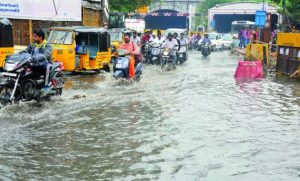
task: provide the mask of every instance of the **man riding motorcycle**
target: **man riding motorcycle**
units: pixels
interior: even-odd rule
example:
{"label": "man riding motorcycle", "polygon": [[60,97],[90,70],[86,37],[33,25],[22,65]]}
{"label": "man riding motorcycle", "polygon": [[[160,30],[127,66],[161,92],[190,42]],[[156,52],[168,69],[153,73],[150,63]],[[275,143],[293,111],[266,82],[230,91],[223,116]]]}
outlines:
{"label": "man riding motorcycle", "polygon": [[141,42],[141,40],[139,36],[138,36],[136,31],[133,32],[133,38],[132,36],[131,41],[135,43],[136,45],[140,46]]}
{"label": "man riding motorcycle", "polygon": [[[178,43],[176,39],[174,39],[172,33],[169,33],[167,37],[167,39],[164,43],[162,47],[164,48],[168,48],[169,49],[174,50],[178,49]],[[173,57],[172,62],[174,69],[175,67],[175,65],[177,61],[176,51],[172,51],[172,57]]]}
{"label": "man riding motorcycle", "polygon": [[178,33],[176,31],[173,35],[173,37],[176,41],[177,39],[178,46],[178,50],[180,50],[181,44],[179,39],[178,38]]}
{"label": "man riding motorcycle", "polygon": [[183,45],[187,46],[188,44],[188,40],[184,37],[184,33],[180,33],[180,39],[179,40],[181,45]]}
{"label": "man riding motorcycle", "polygon": [[[129,73],[130,78],[133,78],[135,74],[135,68],[136,62],[140,61],[141,60],[136,60],[136,58],[134,58],[140,54],[140,51],[137,45],[131,41],[130,40],[130,34],[124,34],[124,42],[120,45],[119,49],[123,49],[129,51],[130,53],[129,71]],[[135,56],[132,56],[133,55]]]}
{"label": "man riding motorcycle", "polygon": [[165,40],[165,37],[162,35],[160,31],[159,30],[158,37],[158,41],[161,45]]}
{"label": "man riding motorcycle", "polygon": [[157,38],[155,31],[154,33],[153,31],[152,36],[149,40],[149,43],[152,44],[159,43],[159,41],[158,36]]}
{"label": "man riding motorcycle", "polygon": [[45,57],[45,59],[40,59],[43,61],[39,62],[36,62],[36,65],[32,65],[34,66],[33,70],[36,71],[41,72],[44,74],[45,78],[45,87],[41,90],[45,92],[50,90],[49,83],[49,78],[50,68],[52,63],[51,61],[52,53],[52,49],[51,45],[47,43],[47,41],[43,38],[45,38],[45,34],[44,34],[43,30],[35,30],[33,33],[33,40],[35,43],[31,45],[28,46],[25,50],[20,52],[21,53],[29,53],[34,56],[35,55],[39,54],[40,55],[44,55]]}
{"label": "man riding motorcycle", "polygon": [[[210,45],[208,46],[210,47],[211,43],[211,41],[208,36],[208,34],[205,34],[204,38],[201,42],[201,44],[202,46],[206,44],[207,43]],[[209,53],[210,55],[211,51],[210,48],[209,48]]]}

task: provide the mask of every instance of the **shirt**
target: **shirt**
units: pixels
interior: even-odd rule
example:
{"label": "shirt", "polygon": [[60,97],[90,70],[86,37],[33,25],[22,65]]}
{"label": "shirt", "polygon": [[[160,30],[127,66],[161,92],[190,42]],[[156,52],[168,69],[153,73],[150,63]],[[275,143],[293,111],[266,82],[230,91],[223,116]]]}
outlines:
{"label": "shirt", "polygon": [[140,37],[137,36],[136,38],[132,37],[131,40],[133,42],[137,45],[139,45],[141,41]]}
{"label": "shirt", "polygon": [[165,40],[165,38],[163,37],[159,38],[158,36],[158,41],[161,45]]}
{"label": "shirt", "polygon": [[144,42],[148,42],[150,38],[150,36],[148,35],[144,35],[142,38],[143,43]]}
{"label": "shirt", "polygon": [[172,39],[171,41],[168,39],[167,39],[164,44],[163,47],[165,48],[174,49],[177,45],[178,47],[178,43],[176,39]]}
{"label": "shirt", "polygon": [[159,40],[156,36],[155,38],[152,37],[149,39],[149,43],[153,44],[158,43],[159,43]]}
{"label": "shirt", "polygon": [[139,49],[137,45],[131,41],[128,43],[124,42],[120,45],[119,49],[123,49],[127,50],[132,54],[137,54],[135,55],[139,54]]}
{"label": "shirt", "polygon": [[181,45],[187,45],[188,44],[188,40],[185,38],[181,39],[180,40]]}

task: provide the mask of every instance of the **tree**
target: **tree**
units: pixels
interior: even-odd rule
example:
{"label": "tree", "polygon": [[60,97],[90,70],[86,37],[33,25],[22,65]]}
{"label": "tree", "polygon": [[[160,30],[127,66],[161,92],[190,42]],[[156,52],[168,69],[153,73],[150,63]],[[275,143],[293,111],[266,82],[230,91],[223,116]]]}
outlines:
{"label": "tree", "polygon": [[121,12],[125,13],[132,12],[136,11],[139,7],[147,6],[151,4],[152,2],[152,0],[109,0],[109,7],[111,11]]}
{"label": "tree", "polygon": [[272,2],[274,2],[282,6],[283,10],[282,13],[284,13],[284,14],[289,16],[291,18],[296,22],[300,23],[300,5],[299,0],[272,0]]}

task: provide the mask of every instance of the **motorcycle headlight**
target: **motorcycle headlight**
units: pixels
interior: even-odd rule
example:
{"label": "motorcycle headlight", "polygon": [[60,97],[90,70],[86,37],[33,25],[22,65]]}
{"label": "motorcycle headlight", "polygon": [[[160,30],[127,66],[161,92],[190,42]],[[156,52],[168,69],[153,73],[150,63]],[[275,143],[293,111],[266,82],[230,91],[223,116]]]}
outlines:
{"label": "motorcycle headlight", "polygon": [[160,51],[158,48],[153,48],[151,53],[153,54],[151,55],[156,55],[154,56],[159,55]]}
{"label": "motorcycle headlight", "polygon": [[163,55],[167,56],[168,54],[169,56],[169,52],[165,51],[164,50]]}
{"label": "motorcycle headlight", "polygon": [[5,65],[4,70],[5,70],[9,72],[9,71],[13,71],[16,67],[18,64],[19,63],[5,63]]}

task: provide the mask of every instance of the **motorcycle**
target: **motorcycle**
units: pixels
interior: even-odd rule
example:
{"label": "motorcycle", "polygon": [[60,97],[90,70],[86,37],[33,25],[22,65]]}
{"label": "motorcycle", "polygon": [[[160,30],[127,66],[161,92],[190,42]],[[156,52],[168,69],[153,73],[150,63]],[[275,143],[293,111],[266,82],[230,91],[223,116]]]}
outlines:
{"label": "motorcycle", "polygon": [[[130,65],[129,67],[130,59],[130,53],[126,50],[118,50],[117,57],[115,62],[113,66],[114,75],[112,76],[117,79],[123,78],[126,79],[130,80],[129,71]],[[141,77],[143,71],[141,62],[137,62],[135,66],[135,74],[133,80],[138,81],[142,78]]]}
{"label": "motorcycle", "polygon": [[192,50],[194,50],[198,49],[198,41],[196,40],[191,40],[190,43],[189,49]]}
{"label": "motorcycle", "polygon": [[151,45],[151,48],[150,61],[151,64],[155,64],[160,65],[161,61],[161,44],[156,44],[158,43]]}
{"label": "motorcycle", "polygon": [[142,47],[142,51],[143,59],[146,61],[144,62],[149,62],[148,58],[149,60],[149,50],[150,46],[148,42],[145,42]]}
{"label": "motorcycle", "polygon": [[164,48],[162,54],[162,56],[161,67],[163,71],[166,67],[167,70],[173,69],[171,68],[175,69],[176,67],[173,63],[173,51],[175,51],[168,48]]}
{"label": "motorcycle", "polygon": [[178,57],[177,62],[180,62],[178,63],[183,64],[187,59],[187,48],[185,44],[182,44],[179,51],[178,50],[177,57]]}
{"label": "motorcycle", "polygon": [[210,55],[210,48],[211,48],[209,43],[207,41],[206,43],[202,45],[202,50],[201,48],[202,52],[201,50],[203,56],[206,58],[206,57]]}
{"label": "motorcycle", "polygon": [[32,65],[38,65],[38,62],[45,60],[45,56],[41,54],[37,54],[33,56],[27,53],[23,53],[19,54],[14,54],[10,56],[6,59],[4,67],[4,71],[2,74],[5,80],[0,83],[0,105],[5,106],[10,103],[19,103],[19,101],[29,101],[34,100],[38,101],[43,100],[49,100],[53,96],[58,96],[62,94],[63,84],[63,77],[61,72],[64,68],[62,63],[52,63],[50,68],[49,79],[49,83],[50,91],[45,92],[41,91],[45,84],[44,76],[39,72],[34,70],[35,67]]}

